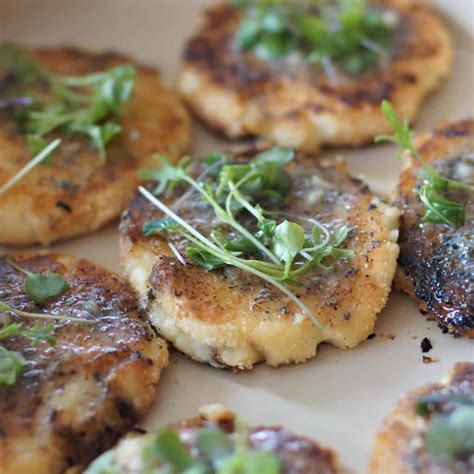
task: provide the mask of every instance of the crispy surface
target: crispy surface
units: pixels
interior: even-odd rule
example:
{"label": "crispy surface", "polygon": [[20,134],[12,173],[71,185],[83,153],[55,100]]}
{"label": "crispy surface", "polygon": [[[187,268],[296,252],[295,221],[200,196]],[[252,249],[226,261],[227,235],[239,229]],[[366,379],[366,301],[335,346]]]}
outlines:
{"label": "crispy surface", "polygon": [[[281,210],[291,216],[306,215],[329,225],[347,224],[351,230],[346,245],[355,251],[355,258],[349,262],[338,262],[330,272],[315,270],[303,276],[304,286],[291,289],[320,321],[323,330],[318,330],[287,298],[271,285],[256,277],[233,267],[228,267],[208,272],[189,262],[184,267],[171,252],[165,241],[158,236],[143,237],[142,227],[147,220],[163,218],[159,210],[139,195],[135,196],[123,216],[121,227],[121,257],[125,273],[140,296],[141,304],[160,333],[180,350],[195,359],[219,367],[249,370],[256,362],[263,361],[272,366],[303,362],[315,355],[318,344],[326,340],[342,349],[354,348],[371,333],[377,314],[384,306],[390,290],[397,259],[398,211],[375,199],[361,182],[348,177],[341,162],[319,166],[300,158],[299,162],[290,164],[288,170],[293,178],[292,192]],[[213,217],[208,205],[198,204],[192,197],[180,207],[179,214],[206,232]],[[185,243],[178,236],[173,242],[182,253]]]}
{"label": "crispy surface", "polygon": [[[424,214],[424,207],[415,191],[420,182],[420,166],[413,157],[401,175],[398,188],[398,205],[404,212],[401,220],[399,269],[397,273],[396,285],[417,301],[422,311],[434,317],[444,332],[474,338],[474,286],[473,260],[474,244],[472,240],[474,225],[474,201],[472,193],[454,193],[451,198],[466,205],[466,216],[464,224],[457,229],[444,224],[426,223],[420,227],[421,219]],[[417,140],[416,145],[423,157],[427,160],[443,175],[474,184],[474,120],[466,120],[460,122],[440,125],[431,133],[420,136]]]}
{"label": "crispy surface", "polygon": [[370,468],[371,474],[468,474],[474,466],[462,463],[450,463],[441,461],[427,453],[423,445],[422,441],[426,425],[422,417],[416,416],[414,409],[415,401],[420,397],[433,393],[447,393],[452,392],[460,394],[474,394],[474,363],[460,363],[455,366],[443,383],[435,383],[413,390],[400,399],[393,411],[386,417],[375,439]]}
{"label": "crispy surface", "polygon": [[415,117],[422,100],[450,70],[451,50],[449,37],[441,21],[426,7],[424,2],[408,0],[374,0],[375,4],[390,8],[401,15],[392,59],[386,67],[357,77],[340,76],[337,85],[317,70],[308,68],[301,59],[295,63],[294,58],[280,65],[261,62],[251,53],[239,53],[233,48],[232,40],[239,18],[239,11],[220,3],[208,11],[203,26],[187,45],[178,86],[193,112],[211,127],[232,138],[255,135],[271,142],[313,153],[323,145],[360,145],[372,141],[374,136],[391,131],[380,111],[380,102],[384,99],[390,100],[397,113],[411,120]]}
{"label": "crispy surface", "polygon": [[[124,131],[107,146],[108,162],[102,166],[96,151],[92,149],[87,138],[75,135],[67,136],[61,132],[48,134],[48,138],[62,138],[62,143],[54,153],[54,166],[38,166],[5,194],[0,196],[0,244],[25,245],[36,243],[48,244],[54,241],[93,231],[119,215],[132,195],[137,183],[136,169],[147,164],[153,152],[160,152],[175,160],[187,149],[189,138],[189,118],[176,93],[162,85],[157,70],[141,66],[127,57],[112,53],[94,54],[72,49],[61,48],[29,51],[33,57],[52,71],[63,74],[80,75],[103,70],[122,63],[133,63],[137,70],[134,95],[125,106],[121,124]],[[28,162],[30,155],[27,149],[24,136],[12,120],[11,112],[0,109],[0,183],[4,183]]]}
{"label": "crispy surface", "polygon": [[[281,427],[267,427],[259,426],[248,428],[248,443],[250,447],[256,448],[277,453],[281,461],[281,474],[336,474],[340,472],[337,465],[337,455],[330,449],[322,447],[312,440],[296,435]],[[171,427],[178,431],[182,441],[190,448],[194,443],[195,436],[204,428],[215,427],[220,428],[231,436],[234,432],[235,415],[218,404],[201,408],[199,417],[174,423]],[[151,439],[150,434],[122,440],[114,451],[115,464],[122,474],[140,474],[143,468],[140,454],[144,445]]]}
{"label": "crispy surface", "polygon": [[[26,338],[9,338],[1,342],[7,349],[20,352],[29,362],[13,386],[0,386],[0,474],[50,474],[61,473],[71,466],[87,464],[92,458],[110,447],[119,437],[130,429],[151,403],[155,394],[155,386],[168,360],[167,346],[142,319],[133,291],[127,283],[116,275],[85,260],[77,260],[72,257],[52,254],[22,254],[14,258],[24,268],[38,273],[55,271],[65,276],[71,288],[65,294],[40,307],[28,300],[23,293],[23,275],[11,267],[4,259],[0,260],[0,300],[16,308],[34,312],[64,313],[95,322],[91,324],[67,322],[55,322],[53,335],[58,343],[54,348],[43,342],[34,349]],[[20,322],[26,327],[32,326],[35,321],[22,318]]]}

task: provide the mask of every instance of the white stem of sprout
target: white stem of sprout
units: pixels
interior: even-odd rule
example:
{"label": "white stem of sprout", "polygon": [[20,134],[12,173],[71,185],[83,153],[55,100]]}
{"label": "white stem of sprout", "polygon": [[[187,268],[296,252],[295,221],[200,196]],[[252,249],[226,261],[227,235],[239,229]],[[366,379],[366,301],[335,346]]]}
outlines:
{"label": "white stem of sprout", "polygon": [[40,152],[32,159],[16,174],[13,177],[0,187],[0,195],[4,193],[12,187],[28,173],[36,166],[42,162],[48,155],[60,145],[61,141],[60,139],[55,139],[50,143]]}
{"label": "white stem of sprout", "polygon": [[179,252],[175,245],[171,242],[172,241],[167,240],[167,243],[170,249],[177,258],[182,265],[187,265],[186,261],[185,260]]}

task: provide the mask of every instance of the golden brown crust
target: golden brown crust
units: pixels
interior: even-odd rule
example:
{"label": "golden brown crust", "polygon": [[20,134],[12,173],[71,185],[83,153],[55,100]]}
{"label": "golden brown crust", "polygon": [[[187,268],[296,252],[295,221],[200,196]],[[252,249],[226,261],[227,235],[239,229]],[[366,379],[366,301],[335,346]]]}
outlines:
{"label": "golden brown crust", "polygon": [[[167,346],[142,319],[133,290],[123,279],[88,261],[62,255],[29,253],[14,256],[14,260],[27,270],[41,273],[54,271],[63,275],[71,288],[66,293],[39,306],[28,300],[23,293],[23,275],[9,265],[5,259],[0,260],[0,300],[18,309],[34,312],[65,314],[93,321],[93,324],[55,321],[53,335],[57,343],[53,348],[42,342],[34,350],[26,338],[9,338],[1,342],[8,350],[19,352],[29,361],[13,386],[0,386],[0,473],[5,474],[23,474],[27,472],[61,473],[73,465],[82,465],[101,452],[107,449],[123,434],[129,430],[150,405],[155,395],[155,386],[168,360]],[[36,321],[13,318],[26,327],[32,326]]]}
{"label": "golden brown crust", "polygon": [[[466,205],[466,218],[463,226],[454,228],[444,224],[428,223],[420,226],[425,209],[415,191],[420,182],[420,165],[414,157],[409,157],[410,161],[400,177],[397,193],[398,206],[404,211],[401,221],[400,237],[399,241],[401,250],[396,280],[397,287],[410,295],[419,305],[421,310],[432,315],[445,332],[472,338],[474,337],[474,295],[472,291],[472,269],[469,264],[469,248],[472,248],[472,231],[474,224],[474,211],[471,194],[463,193],[453,196],[456,200]],[[432,132],[420,136],[416,141],[416,146],[424,158],[433,165],[439,167],[443,174],[454,176],[461,156],[474,153],[474,120],[465,120],[460,122],[439,124]],[[471,157],[469,168],[474,168]],[[472,176],[467,178],[473,184]]]}
{"label": "golden brown crust", "polygon": [[[362,183],[348,177],[341,163],[325,163],[318,168],[311,160],[300,157],[287,168],[293,179],[293,191],[283,210],[291,216],[306,215],[331,225],[345,223],[352,230],[345,244],[354,251],[355,257],[349,262],[337,263],[329,273],[315,270],[305,275],[303,287],[292,289],[321,323],[322,329],[317,329],[299,309],[270,284],[248,273],[229,267],[207,272],[190,262],[183,266],[173,255],[164,240],[158,236],[143,237],[143,224],[149,220],[162,218],[160,211],[138,194],[123,215],[121,226],[121,256],[125,273],[140,296],[140,300],[159,332],[179,349],[195,359],[219,367],[248,369],[261,359],[274,366],[302,362],[314,356],[319,342],[328,341],[343,349],[353,348],[371,333],[377,314],[384,306],[390,290],[398,254],[397,238],[398,211],[374,199]],[[211,223],[212,218],[204,208],[196,210],[190,198],[190,210],[182,204],[179,214]],[[178,240],[174,243],[182,250],[183,242]]]}
{"label": "golden brown crust", "polygon": [[[128,57],[112,53],[95,54],[68,48],[29,50],[33,58],[54,72],[72,75],[80,75],[102,70],[124,63],[132,63],[137,69],[134,94],[125,106],[121,122],[124,131],[107,146],[107,163],[102,165],[87,138],[56,133],[51,133],[51,139],[59,137],[63,143],[54,153],[54,166],[38,166],[16,185],[0,197],[0,215],[2,222],[0,230],[0,243],[12,245],[28,245],[38,242],[44,244],[92,231],[118,216],[130,198],[137,185],[136,169],[148,163],[152,154],[158,151],[174,160],[187,150],[189,138],[189,118],[176,93],[161,84],[159,74],[156,70],[138,64]],[[23,135],[12,121],[10,112],[0,110],[0,183],[4,183],[24,166],[30,158]]]}
{"label": "golden brown crust", "polygon": [[457,363],[443,383],[432,383],[411,391],[401,398],[395,407],[385,419],[375,439],[370,466],[370,474],[431,474],[435,473],[454,474],[467,474],[469,468],[464,469],[462,465],[457,466],[440,461],[435,458],[428,453],[421,442],[424,428],[423,419],[415,414],[414,407],[417,399],[426,395],[446,391],[474,393],[474,363]]}
{"label": "golden brown crust", "polygon": [[239,10],[220,3],[208,11],[202,28],[190,41],[184,53],[184,60],[179,82],[180,89],[193,112],[211,127],[232,138],[254,135],[262,137],[271,142],[313,153],[322,145],[360,145],[372,141],[375,135],[389,132],[387,123],[380,111],[380,102],[384,99],[390,100],[397,112],[410,120],[414,118],[425,95],[437,86],[440,79],[449,72],[451,60],[451,49],[449,37],[442,23],[423,2],[407,0],[375,0],[374,4],[390,8],[401,15],[396,52],[389,65],[382,70],[370,72],[359,77],[340,77],[337,85],[326,77],[295,65],[270,66],[256,59],[252,53],[237,53],[231,43],[239,18]]}

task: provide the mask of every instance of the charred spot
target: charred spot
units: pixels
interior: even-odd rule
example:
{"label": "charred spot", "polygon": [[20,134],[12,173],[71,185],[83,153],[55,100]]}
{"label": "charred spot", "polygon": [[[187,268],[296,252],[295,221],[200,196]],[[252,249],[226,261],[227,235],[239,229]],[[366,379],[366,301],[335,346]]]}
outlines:
{"label": "charred spot", "polygon": [[466,120],[447,126],[449,127],[436,128],[434,131],[435,135],[439,136],[443,136],[449,138],[460,137],[470,135],[472,132],[473,126],[472,121]]}
{"label": "charred spot", "polygon": [[70,205],[65,202],[61,200],[58,200],[56,203],[56,207],[60,208],[69,213],[72,213],[72,209]]}
{"label": "charred spot", "polygon": [[132,405],[124,400],[121,399],[117,401],[117,410],[120,416],[125,419],[128,419],[136,415]]}
{"label": "charred spot", "polygon": [[338,99],[346,105],[350,107],[356,107],[368,104],[373,105],[377,105],[385,99],[389,99],[389,98],[394,86],[391,82],[383,82],[371,88],[366,88],[360,87],[352,91],[346,93],[342,92],[338,89],[325,85],[320,86],[321,91],[326,94],[333,96],[337,96]]}
{"label": "charred spot", "polygon": [[405,73],[400,76],[400,80],[406,83],[414,85],[417,83],[417,78],[415,74],[406,72],[408,73]]}

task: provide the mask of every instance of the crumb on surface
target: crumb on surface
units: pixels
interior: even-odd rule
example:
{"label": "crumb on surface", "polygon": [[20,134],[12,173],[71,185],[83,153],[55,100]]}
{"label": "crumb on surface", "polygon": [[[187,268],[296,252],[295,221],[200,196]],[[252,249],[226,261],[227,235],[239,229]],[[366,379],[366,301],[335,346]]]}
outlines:
{"label": "crumb on surface", "polygon": [[429,364],[438,362],[438,359],[436,358],[423,355],[422,358],[424,364]]}

